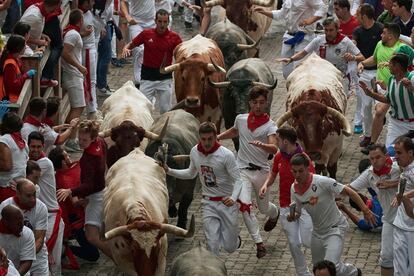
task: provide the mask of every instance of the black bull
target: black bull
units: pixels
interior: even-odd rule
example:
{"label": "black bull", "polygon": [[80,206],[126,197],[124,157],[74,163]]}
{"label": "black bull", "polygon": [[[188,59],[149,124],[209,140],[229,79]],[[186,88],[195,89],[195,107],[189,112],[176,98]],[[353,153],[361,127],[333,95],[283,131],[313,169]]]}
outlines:
{"label": "black bull", "polygon": [[[151,140],[146,147],[145,154],[153,158],[157,152],[159,147],[164,143],[168,144],[168,149],[167,164],[170,168],[179,169],[184,169],[189,167],[189,158],[182,155],[189,155],[191,150],[197,143],[199,139],[198,133],[199,121],[192,115],[182,110],[175,110],[163,114],[156,120],[151,128],[151,131],[160,131],[168,116],[169,120],[165,135],[161,141],[157,141]],[[187,211],[192,201],[196,179],[186,180],[177,179],[167,175],[167,185],[169,193],[169,216],[172,217],[178,216],[177,227],[186,228],[187,220]],[[176,207],[176,202],[180,202],[178,209]]]}
{"label": "black bull", "polygon": [[[231,128],[234,124],[235,119],[238,114],[248,113],[250,108],[248,103],[249,99],[249,90],[255,85],[261,85],[270,90],[267,98],[268,102],[267,112],[270,113],[270,109],[273,97],[273,89],[277,86],[277,81],[270,69],[261,59],[255,58],[249,58],[237,62],[229,69],[226,75],[226,81],[219,83],[209,82],[214,87],[222,89],[222,116],[223,116],[226,129]],[[234,144],[237,151],[239,148],[238,139],[234,139]]]}

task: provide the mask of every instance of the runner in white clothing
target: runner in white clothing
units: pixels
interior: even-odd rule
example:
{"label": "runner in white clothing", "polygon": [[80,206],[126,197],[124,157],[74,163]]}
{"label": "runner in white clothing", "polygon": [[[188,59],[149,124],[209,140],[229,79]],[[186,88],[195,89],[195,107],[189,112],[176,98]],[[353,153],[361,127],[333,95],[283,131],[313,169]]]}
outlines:
{"label": "runner in white clothing", "polygon": [[36,259],[32,264],[29,272],[33,275],[49,275],[48,260],[48,255],[45,242],[45,237],[48,223],[47,216],[48,218],[47,208],[43,202],[36,198],[36,192],[35,185],[30,181],[26,179],[20,179],[15,182],[17,183],[16,190],[16,196],[7,199],[0,204],[0,210],[9,205],[13,205],[20,208],[22,210],[24,219],[24,224],[33,231],[35,239]]}
{"label": "runner in white clothing", "polygon": [[391,158],[387,155],[387,151],[384,145],[380,144],[369,145],[369,158],[372,166],[366,170],[355,180],[348,186],[357,191],[369,188],[373,189],[377,195],[383,211],[381,238],[381,248],[379,264],[381,265],[381,276],[390,276],[394,275],[393,270],[393,226],[392,224],[396,215],[397,208],[391,207],[391,203],[397,191],[397,189],[400,172],[398,164],[392,162]]}
{"label": "runner in white clothing", "polygon": [[237,161],[243,184],[239,198],[240,206],[245,224],[257,247],[257,257],[262,259],[266,254],[266,250],[259,232],[258,222],[255,215],[251,210],[252,202],[251,197],[252,189],[255,193],[258,206],[261,213],[267,215],[269,218],[264,227],[265,232],[271,231],[276,225],[279,215],[279,210],[273,203],[269,202],[269,192],[263,198],[259,197],[259,192],[267,177],[269,170],[268,158],[270,154],[274,154],[277,152],[276,139],[276,132],[277,128],[267,112],[268,106],[267,96],[270,91],[262,86],[254,86],[249,93],[250,114],[241,114],[237,116],[233,127],[217,136],[219,140],[228,139],[239,137],[240,147],[238,152]]}
{"label": "runner in white clothing", "polygon": [[36,258],[35,243],[34,234],[28,227],[24,226],[24,220],[23,215],[20,209],[12,205],[8,205],[1,210],[0,231],[0,246],[7,252],[7,256],[18,270],[19,275],[24,275],[29,272],[32,263]]}
{"label": "runner in white clothing", "polygon": [[[401,205],[401,199],[398,194],[396,198],[392,203],[392,207],[399,205],[393,225],[394,225],[394,276],[414,276],[414,219],[408,216],[404,207],[407,203]],[[414,203],[414,198],[411,197],[414,192],[414,143],[409,137],[398,137],[394,144],[395,152],[395,157],[398,164],[402,169],[401,179],[405,179],[406,183],[404,191],[405,198],[410,197],[411,203]]]}
{"label": "runner in white clothing", "polygon": [[217,131],[215,125],[209,121],[201,124],[199,129],[200,141],[197,146],[193,147],[190,153],[190,164],[188,169],[178,170],[169,168],[164,163],[164,169],[168,175],[181,179],[193,179],[198,173],[202,186],[202,196],[203,227],[206,238],[207,248],[217,256],[221,247],[229,253],[233,252],[240,246],[240,242],[238,224],[238,209],[235,203],[239,195],[241,188],[240,174],[236,162],[234,155],[230,150],[220,145],[217,141]]}
{"label": "runner in white clothing", "polygon": [[29,152],[29,156],[30,160],[36,161],[41,169],[41,175],[38,182],[40,189],[39,199],[45,204],[48,210],[48,226],[46,234],[46,244],[49,255],[49,266],[54,276],[61,276],[61,260],[63,240],[64,223],[61,217],[62,212],[57,201],[56,190],[55,172],[54,170],[53,163],[48,159],[43,151],[44,145],[44,137],[38,132],[32,132],[29,136],[28,140]]}
{"label": "runner in white clothing", "polygon": [[288,221],[299,219],[302,207],[308,212],[312,219],[313,227],[311,242],[311,247],[312,261],[314,265],[320,261],[325,260],[331,261],[336,264],[337,276],[357,276],[361,275],[360,269],[351,264],[340,262],[346,232],[349,226],[345,217],[339,210],[335,202],[335,196],[340,195],[348,195],[363,211],[366,221],[373,225],[375,224],[376,220],[375,216],[363,202],[357,193],[348,187],[336,182],[335,180],[327,177],[313,174],[309,172],[309,159],[305,154],[299,153],[292,157],[290,162],[295,181],[291,188],[291,192],[292,200],[296,205],[295,211],[288,215]]}

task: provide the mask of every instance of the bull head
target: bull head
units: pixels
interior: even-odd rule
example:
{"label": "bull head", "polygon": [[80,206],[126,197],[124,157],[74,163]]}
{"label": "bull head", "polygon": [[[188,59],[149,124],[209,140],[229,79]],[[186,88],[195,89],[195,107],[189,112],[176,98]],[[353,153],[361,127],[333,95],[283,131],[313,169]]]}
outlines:
{"label": "bull head", "polygon": [[237,44],[237,46],[240,50],[244,50],[257,49],[260,42],[262,38],[258,39],[260,40],[255,41],[249,36],[246,33],[245,35],[247,40],[251,42],[251,44]]}
{"label": "bull head", "polygon": [[130,235],[130,231],[135,229],[136,230],[144,232],[155,230],[160,230],[160,234],[164,234],[168,233],[176,235],[181,237],[188,238],[193,236],[195,231],[195,218],[193,213],[191,218],[189,230],[186,230],[176,226],[164,223],[160,223],[151,221],[136,221],[130,224],[122,226],[117,227],[105,233],[105,240],[110,240],[114,238],[119,236]]}
{"label": "bull head", "polygon": [[[160,73],[163,74],[168,74],[173,72],[179,69],[181,65],[180,63],[173,64],[169,66],[165,67],[166,60],[166,56],[165,55],[162,63],[160,67]],[[220,66],[214,63],[214,62],[211,58],[211,63],[208,63],[207,66],[208,71],[213,72],[220,72],[226,74],[226,70]]]}
{"label": "bull head", "polygon": [[208,80],[208,84],[213,88],[221,89],[230,87],[234,84],[233,83],[241,81],[243,82],[243,85],[249,85],[254,86],[258,85],[263,86],[268,89],[271,90],[273,90],[277,85],[277,80],[276,78],[273,84],[265,84],[265,83],[248,80],[236,80],[220,82],[212,82],[209,78]]}

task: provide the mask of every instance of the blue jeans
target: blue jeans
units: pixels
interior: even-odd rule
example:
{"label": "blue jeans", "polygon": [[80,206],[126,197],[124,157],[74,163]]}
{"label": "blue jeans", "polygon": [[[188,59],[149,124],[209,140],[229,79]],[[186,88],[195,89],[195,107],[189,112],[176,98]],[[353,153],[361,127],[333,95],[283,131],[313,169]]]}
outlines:
{"label": "blue jeans", "polygon": [[43,31],[44,34],[48,35],[51,40],[50,45],[50,54],[42,73],[42,78],[47,79],[55,79],[55,67],[58,63],[63,49],[63,44],[62,33],[59,19],[56,15],[48,22],[46,22]]}
{"label": "blue jeans", "polygon": [[113,34],[113,28],[111,23],[107,23],[106,26],[106,36],[101,38],[98,45],[98,50],[97,73],[97,88],[100,89],[107,87],[107,81],[108,67],[111,60],[111,54],[112,56],[111,47],[111,42]]}

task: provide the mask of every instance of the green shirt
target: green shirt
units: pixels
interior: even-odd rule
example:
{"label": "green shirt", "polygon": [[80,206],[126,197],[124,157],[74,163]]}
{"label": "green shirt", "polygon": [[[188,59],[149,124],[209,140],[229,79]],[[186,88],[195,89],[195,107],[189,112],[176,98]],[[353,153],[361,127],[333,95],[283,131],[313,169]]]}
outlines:
{"label": "green shirt", "polygon": [[381,66],[381,69],[378,65],[385,62],[389,62],[389,61],[396,50],[397,49],[402,45],[402,43],[398,41],[398,42],[393,45],[395,46],[390,47],[383,45],[382,41],[379,41],[377,44],[373,54],[374,59],[378,67],[377,72],[377,80],[381,80],[387,83],[391,75],[388,66]]}
{"label": "green shirt", "polygon": [[395,18],[396,17],[392,15],[387,11],[386,10],[378,16],[377,21],[378,22],[384,24],[382,25],[386,24],[393,23],[393,22]]}
{"label": "green shirt", "polygon": [[[401,81],[397,82],[394,76],[391,76],[389,80],[387,92],[385,96],[389,102],[391,107],[390,112],[391,116],[396,119],[406,119],[404,120],[414,119],[414,93],[410,91],[403,85]],[[414,79],[412,73],[407,72],[404,78],[408,78],[414,85]]]}

